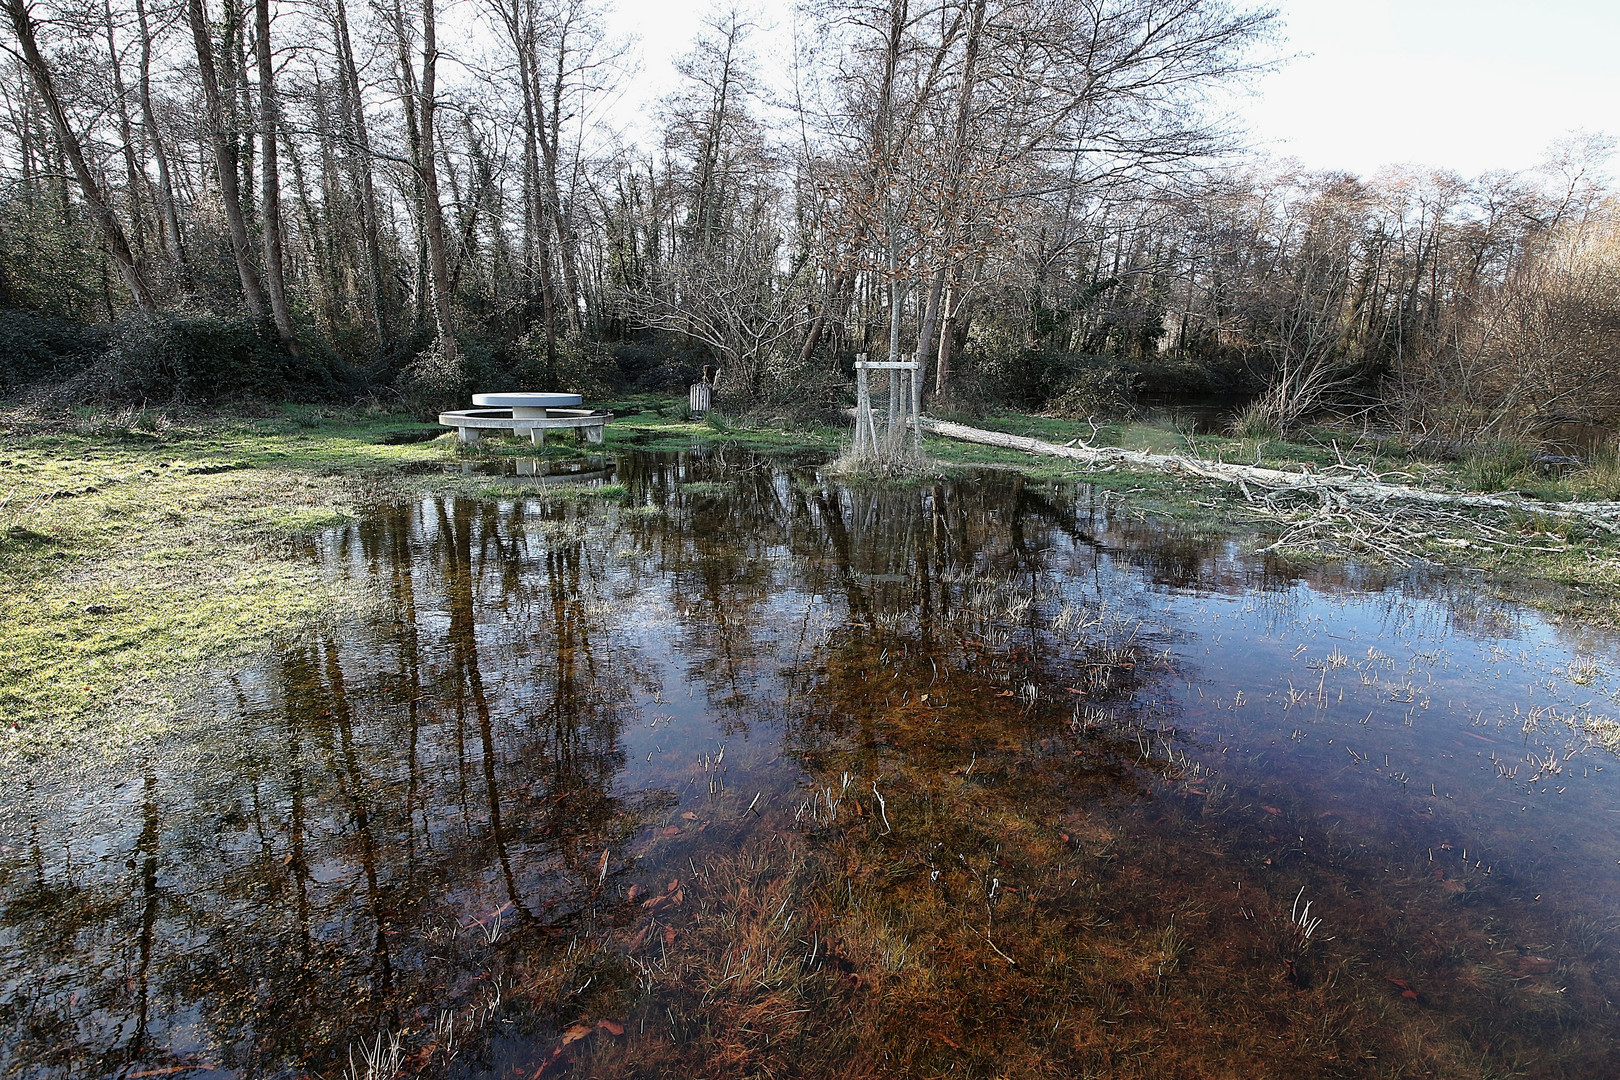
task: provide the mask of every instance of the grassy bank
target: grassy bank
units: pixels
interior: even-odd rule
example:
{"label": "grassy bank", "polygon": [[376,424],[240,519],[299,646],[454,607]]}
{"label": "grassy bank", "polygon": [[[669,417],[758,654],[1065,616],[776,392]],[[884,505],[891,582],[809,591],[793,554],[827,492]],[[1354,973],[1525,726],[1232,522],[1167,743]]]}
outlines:
{"label": "grassy bank", "polygon": [[449,452],[440,444],[405,441],[422,436],[422,425],[407,418],[289,408],[261,417],[167,417],[154,412],[48,420],[15,411],[6,415],[0,449],[5,478],[0,501],[0,649],[6,657],[0,703],[10,733],[3,752],[7,759],[81,749],[88,741],[109,750],[163,730],[201,670],[240,658],[272,639],[359,610],[368,600],[326,579],[307,552],[321,530],[349,516],[415,467],[432,467]]}
{"label": "grassy bank", "polygon": [[[453,462],[535,455],[527,442],[492,439],[473,453],[414,418],[353,410],[284,407],[256,416],[126,414],[44,418],[15,409],[0,416],[0,647],[6,658],[0,689],[4,760],[54,755],[91,745],[108,750],[162,732],[204,670],[225,669],[274,640],[364,610],[371,598],[321,574],[309,551],[325,528],[362,512],[367,503],[435,490],[494,495],[504,489],[499,479],[445,469]],[[1579,619],[1620,626],[1620,551],[1613,539],[1555,519],[1521,515],[1491,544],[1476,543],[1462,521],[1438,522],[1413,553],[1436,563],[1485,571],[1492,587]],[[1296,468],[1360,468],[1446,489],[1479,489],[1480,462],[1427,462],[1386,445],[1322,430],[1291,441],[1193,435],[1168,424],[1136,423],[1102,427],[1010,414],[973,420],[974,424],[1062,443],[1074,440]],[[1084,480],[1116,492],[1125,513],[1172,520],[1201,534],[1243,533],[1261,548],[1287,528],[1286,518],[1257,514],[1231,491],[1155,473],[1083,472],[1072,463],[946,440],[929,440],[926,450],[941,470],[988,466],[1019,469],[1037,481]],[[696,446],[732,446],[768,453],[836,453],[848,436],[841,428],[764,418],[757,421],[689,420],[679,399],[642,395],[606,403],[620,417],[609,429],[606,449],[689,450]],[[1590,497],[1601,478],[1541,478],[1544,497]],[[575,457],[591,449],[566,442],[546,447],[548,458]],[[1341,552],[1324,545],[1288,551],[1291,558],[1333,557]],[[1521,468],[1521,486],[1536,478]]]}

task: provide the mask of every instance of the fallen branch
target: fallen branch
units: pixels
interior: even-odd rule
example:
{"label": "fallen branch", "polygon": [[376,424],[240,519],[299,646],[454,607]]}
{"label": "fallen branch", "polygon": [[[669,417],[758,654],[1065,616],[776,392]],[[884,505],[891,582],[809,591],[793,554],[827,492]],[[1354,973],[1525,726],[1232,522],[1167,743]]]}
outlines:
{"label": "fallen branch", "polygon": [[1238,485],[1252,501],[1249,485],[1271,491],[1316,492],[1329,502],[1345,507],[1351,502],[1377,504],[1399,502],[1483,510],[1511,511],[1580,519],[1612,533],[1620,533],[1620,502],[1556,503],[1494,495],[1442,491],[1369,479],[1325,475],[1308,471],[1293,471],[1108,447],[1061,446],[1033,438],[980,429],[925,417],[919,420],[925,432],[954,439],[1068,459],[1094,466],[1124,465]]}

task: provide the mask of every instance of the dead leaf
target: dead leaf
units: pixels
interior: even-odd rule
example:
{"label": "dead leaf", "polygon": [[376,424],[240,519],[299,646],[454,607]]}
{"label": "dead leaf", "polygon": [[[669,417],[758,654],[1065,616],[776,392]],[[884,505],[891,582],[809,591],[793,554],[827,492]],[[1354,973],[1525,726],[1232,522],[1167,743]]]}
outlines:
{"label": "dead leaf", "polygon": [[560,1045],[566,1047],[590,1035],[594,1030],[593,1025],[583,1024],[574,1024],[564,1031]]}
{"label": "dead leaf", "polygon": [[665,928],[663,935],[663,940],[666,947],[672,946],[677,937],[677,930],[672,925]]}
{"label": "dead leaf", "polygon": [[627,953],[633,953],[640,948],[653,924],[650,921],[637,932],[627,945]]}
{"label": "dead leaf", "polygon": [[646,890],[639,884],[633,884],[630,888],[627,894],[627,901],[633,903]]}
{"label": "dead leaf", "polygon": [[1283,812],[1278,808],[1263,804],[1262,809],[1269,814],[1274,815],[1279,815]]}
{"label": "dead leaf", "polygon": [[662,834],[667,837],[680,836],[682,831],[679,826],[671,825],[662,830]]}
{"label": "dead leaf", "polygon": [[622,1022],[614,1019],[603,1018],[598,1021],[597,1027],[615,1036],[623,1036],[625,1028]]}
{"label": "dead leaf", "polygon": [[695,812],[687,811],[680,815],[683,820],[693,821],[697,820],[698,816]]}

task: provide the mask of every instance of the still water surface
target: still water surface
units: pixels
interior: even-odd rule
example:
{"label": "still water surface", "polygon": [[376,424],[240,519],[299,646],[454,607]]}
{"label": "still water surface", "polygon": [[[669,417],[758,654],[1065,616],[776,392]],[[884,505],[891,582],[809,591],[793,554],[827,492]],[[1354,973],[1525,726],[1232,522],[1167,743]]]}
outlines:
{"label": "still water surface", "polygon": [[376,589],[375,613],[219,678],[178,739],[136,764],[67,783],[10,785],[0,805],[0,1075],[50,1077],[715,1075],[1620,1076],[1620,764],[1615,757],[1615,644],[1483,597],[1466,577],[1390,576],[1354,566],[1300,572],[1133,514],[1091,487],[1042,488],[1001,473],[901,489],[852,488],[807,466],[702,452],[627,455],[584,476],[623,485],[583,499],[531,465],[487,499],[439,498],[386,507],[324,537],[311,557]]}

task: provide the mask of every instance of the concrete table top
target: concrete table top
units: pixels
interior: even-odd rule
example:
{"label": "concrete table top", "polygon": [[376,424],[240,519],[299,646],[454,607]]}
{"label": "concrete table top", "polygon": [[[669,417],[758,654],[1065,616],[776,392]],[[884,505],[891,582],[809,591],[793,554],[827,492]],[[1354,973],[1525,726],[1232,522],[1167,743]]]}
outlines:
{"label": "concrete table top", "polygon": [[578,407],[582,405],[582,398],[579,394],[507,392],[477,394],[473,395],[473,404],[478,407],[547,408],[559,408]]}

